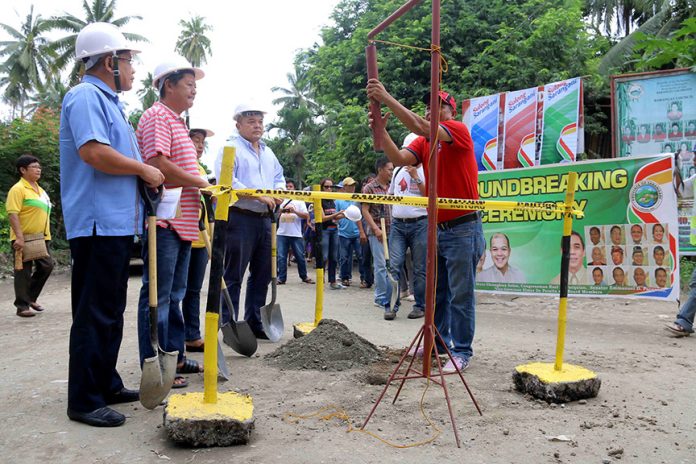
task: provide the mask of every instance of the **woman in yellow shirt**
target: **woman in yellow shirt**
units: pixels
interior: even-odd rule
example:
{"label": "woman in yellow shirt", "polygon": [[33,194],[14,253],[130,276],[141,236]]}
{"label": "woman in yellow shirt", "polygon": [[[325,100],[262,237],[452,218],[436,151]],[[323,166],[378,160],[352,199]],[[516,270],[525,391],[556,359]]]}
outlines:
{"label": "woman in yellow shirt", "polygon": [[44,309],[37,301],[45,283],[52,272],[53,266],[53,261],[48,251],[48,245],[51,241],[49,222],[51,206],[50,200],[46,192],[38,185],[38,181],[41,176],[41,167],[38,159],[32,155],[26,154],[19,157],[16,162],[17,173],[22,177],[10,190],[7,197],[6,206],[11,228],[10,235],[16,262],[20,261],[19,255],[24,256],[26,241],[37,236],[39,241],[42,234],[46,247],[46,254],[31,260],[24,261],[21,266],[17,266],[14,273],[15,305],[18,317],[31,317]]}

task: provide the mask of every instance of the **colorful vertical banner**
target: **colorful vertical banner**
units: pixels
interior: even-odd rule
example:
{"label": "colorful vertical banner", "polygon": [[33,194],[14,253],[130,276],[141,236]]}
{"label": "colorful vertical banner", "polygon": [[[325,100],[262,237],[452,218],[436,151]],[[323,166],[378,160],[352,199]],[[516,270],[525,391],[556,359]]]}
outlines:
{"label": "colorful vertical banner", "polygon": [[[522,170],[506,170],[480,174],[479,179],[479,194],[481,199],[545,202],[563,206],[569,171],[578,172],[578,183],[573,207],[584,212],[584,217],[573,219],[569,265],[569,294],[577,296],[641,297],[675,301],[679,296],[679,224],[677,220],[677,199],[672,183],[673,157],[658,155],[540,166]],[[488,210],[482,216],[487,246],[476,279],[476,290],[500,293],[558,295],[560,280],[562,213]]]}
{"label": "colorful vertical banner", "polygon": [[696,142],[696,74],[685,69],[618,76],[612,76],[613,117],[614,155],[618,157],[663,153],[678,153],[677,162],[684,178],[688,177],[688,172],[693,166],[693,153]]}
{"label": "colorful vertical banner", "polygon": [[474,144],[474,149],[479,171],[494,171],[503,167],[499,155],[499,109],[500,95],[493,95],[491,96],[481,97],[468,100],[463,103],[463,122],[469,128]]}
{"label": "colorful vertical banner", "polygon": [[507,92],[505,102],[503,144],[504,148],[503,163],[504,169],[536,166],[536,123],[538,100],[538,89],[535,87],[519,91]]}
{"label": "colorful vertical banner", "polygon": [[580,77],[544,85],[544,105],[540,165],[570,162],[575,162],[578,151],[578,142],[580,134],[579,125],[581,82]]}

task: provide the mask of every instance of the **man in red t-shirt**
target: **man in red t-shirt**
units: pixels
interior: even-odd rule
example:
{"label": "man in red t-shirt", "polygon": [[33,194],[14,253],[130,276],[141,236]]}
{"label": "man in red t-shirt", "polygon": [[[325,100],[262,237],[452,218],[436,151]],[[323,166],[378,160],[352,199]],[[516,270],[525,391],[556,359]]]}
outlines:
{"label": "man in red t-shirt", "polygon": [[[484,250],[484,239],[479,212],[458,210],[437,210],[438,243],[435,323],[446,344],[450,347],[455,363],[449,362],[443,370],[450,372],[466,369],[473,354],[472,345],[475,327],[475,296],[474,291],[476,266]],[[456,103],[454,98],[446,92],[439,91],[439,110],[438,153],[433,156],[437,161],[438,197],[473,199],[478,200],[478,170],[471,137],[465,125],[453,119],[456,115]],[[430,147],[429,134],[431,109],[427,105],[425,119],[409,110],[390,95],[378,79],[369,79],[367,87],[367,97],[386,105],[397,118],[412,132],[420,136],[407,147],[400,150],[390,137],[386,129],[386,124],[391,114],[370,115],[372,123],[373,118],[381,118],[383,130],[384,152],[395,166],[423,163],[427,182],[429,177]]]}

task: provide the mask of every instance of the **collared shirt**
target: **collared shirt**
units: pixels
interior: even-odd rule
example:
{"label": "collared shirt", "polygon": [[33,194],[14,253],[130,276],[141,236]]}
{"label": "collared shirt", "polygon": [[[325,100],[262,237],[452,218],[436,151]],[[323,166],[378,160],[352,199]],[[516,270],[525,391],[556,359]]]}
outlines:
{"label": "collared shirt", "polygon": [[[384,216],[386,231],[381,231],[384,233],[389,233],[391,222],[391,210],[390,205],[370,203],[369,206],[369,212],[376,225],[381,228],[380,218]],[[366,194],[381,195],[386,195],[390,186],[383,187],[377,179],[376,179],[363,187],[362,193]],[[366,235],[375,235],[371,227],[367,227]]]}
{"label": "collared shirt", "polygon": [[85,74],[81,83],[70,90],[63,99],[60,127],[60,174],[62,207],[68,239],[96,234],[102,236],[126,236],[142,233],[143,210],[142,202],[137,189],[137,176],[107,174],[92,167],[80,158],[79,149],[88,142],[93,141],[108,145],[124,156],[138,161],[142,161],[134,135],[117,94],[98,78]]}
{"label": "collared shirt", "polygon": [[[277,235],[281,236],[295,237],[302,238],[302,219],[297,214],[285,212],[280,214],[277,231]],[[292,205],[298,213],[308,213],[307,208],[304,202],[297,200],[284,200],[284,202],[280,205],[282,209]]]}
{"label": "collared shirt", "polygon": [[[137,137],[143,158],[146,161],[160,155],[166,157],[179,168],[194,176],[199,175],[196,151],[183,118],[161,102],[157,102],[143,113],[138,124]],[[181,216],[173,219],[158,221],[158,225],[162,227],[170,226],[183,241],[197,241],[199,234],[198,225],[200,202],[200,195],[198,187],[186,186],[182,190],[180,202]],[[183,186],[165,181],[165,188],[175,188]]]}
{"label": "collared shirt", "polygon": [[[255,151],[251,143],[239,135],[228,141],[227,146],[234,146],[236,150],[233,178],[233,188],[238,189],[254,188],[261,189],[286,189],[286,183],[283,173],[283,169],[272,150],[263,141],[259,141],[259,154]],[[233,206],[257,212],[267,212],[268,208],[264,203],[252,198],[240,198]],[[220,173],[224,147],[218,153],[214,167],[216,178],[220,183]]]}
{"label": "collared shirt", "polygon": [[[37,234],[43,232],[45,240],[51,240],[49,219],[51,208],[51,203],[47,193],[37,184],[39,190],[38,194],[29,182],[25,178],[21,178],[8,192],[6,204],[6,210],[8,214],[17,214],[19,219],[21,230],[23,234]],[[14,229],[10,227],[10,240],[16,240]]]}
{"label": "collared shirt", "polygon": [[[593,283],[587,273],[587,268],[582,267],[574,274],[569,268],[568,279],[568,285],[589,285]],[[550,284],[560,285],[560,274],[553,278]]]}
{"label": "collared shirt", "polygon": [[[400,166],[395,168],[389,188],[387,193],[399,196],[414,197],[422,197],[419,186],[411,176],[405,166]],[[427,215],[427,209],[422,207],[409,206],[403,205],[392,205],[392,216],[399,219],[416,218]],[[418,177],[424,182],[425,177],[422,165],[417,168]]]}
{"label": "collared shirt", "polygon": [[520,270],[508,265],[508,269],[504,275],[496,266],[492,266],[480,272],[476,277],[476,281],[482,282],[505,283],[526,283],[526,277]]}

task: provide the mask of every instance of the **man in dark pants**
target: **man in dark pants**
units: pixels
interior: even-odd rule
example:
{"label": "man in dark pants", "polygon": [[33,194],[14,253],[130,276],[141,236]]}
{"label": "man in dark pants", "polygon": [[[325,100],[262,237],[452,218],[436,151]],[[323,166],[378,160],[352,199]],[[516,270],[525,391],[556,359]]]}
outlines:
{"label": "man in dark pants", "polygon": [[126,303],[129,259],[134,235],[142,233],[143,211],[137,187],[138,176],[151,188],[160,185],[165,178],[158,169],[142,163],[133,132],[125,116],[117,92],[131,90],[134,77],[132,61],[135,53],[115,26],[104,23],[90,23],[78,35],[76,43],[77,57],[85,63],[86,74],[81,83],[70,90],[63,100],[60,129],[61,194],[66,230],[72,257],[72,274],[71,297],[73,321],[70,334],[70,351],[67,413],[69,418],[92,426],[111,427],[123,424],[126,416],[112,409],[108,405],[139,400],[139,392],[126,389],[116,369],[123,329],[123,315]]}
{"label": "man in dark pants", "polygon": [[[232,302],[234,307],[230,309],[223,303],[222,318],[223,323],[229,321],[231,309],[236,319],[238,314],[241,286],[247,267],[249,268],[246,293],[244,318],[259,339],[268,339],[261,325],[260,308],[265,305],[268,288],[271,278],[271,231],[272,211],[280,201],[267,197],[241,197],[231,208],[230,206],[226,239],[226,249],[224,278],[229,289]],[[285,189],[286,183],[283,173],[283,169],[272,150],[261,140],[264,130],[263,119],[265,114],[258,105],[248,103],[237,106],[234,115],[239,136],[233,138],[229,143],[237,149],[233,171],[233,188],[238,189],[251,188],[272,189]],[[220,179],[223,149],[221,149],[215,164],[216,178]]]}

